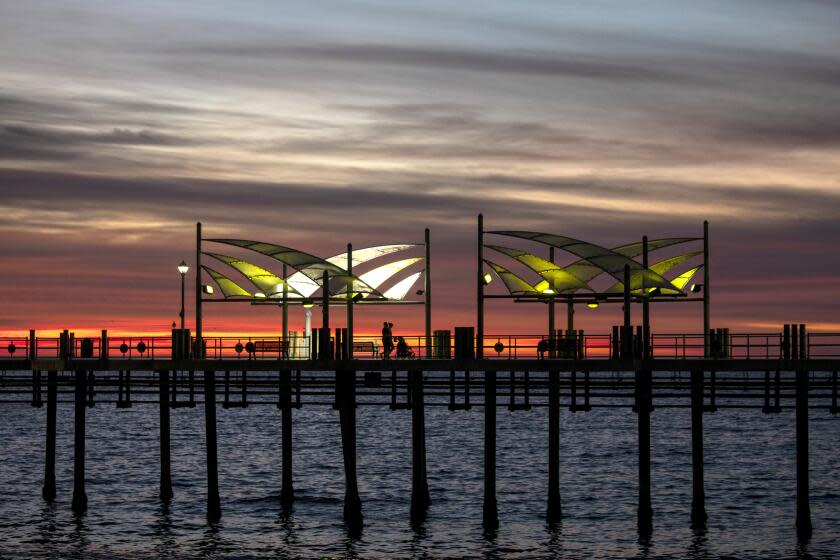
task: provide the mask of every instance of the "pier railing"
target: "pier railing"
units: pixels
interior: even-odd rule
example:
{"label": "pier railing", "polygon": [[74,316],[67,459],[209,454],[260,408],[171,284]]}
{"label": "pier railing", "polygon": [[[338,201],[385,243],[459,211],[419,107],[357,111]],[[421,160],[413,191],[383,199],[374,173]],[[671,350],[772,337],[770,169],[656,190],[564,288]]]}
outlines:
{"label": "pier railing", "polygon": [[[73,337],[72,332],[64,343],[61,337],[0,337],[0,359],[59,358],[66,352],[69,357],[112,360],[169,359],[173,358],[173,338],[169,336],[135,336]],[[589,333],[574,331],[570,334],[557,334],[552,341],[547,335],[507,334],[485,334],[483,342],[484,357],[491,359],[527,359],[540,358],[607,359],[616,357],[620,342],[615,333]],[[807,333],[803,341],[794,344],[781,333],[727,333],[725,337],[712,340],[711,351],[715,359],[783,359],[792,352],[803,358],[840,358],[840,333]],[[208,359],[241,360],[308,360],[323,357],[315,354],[318,342],[307,336],[277,337],[255,336],[210,336],[203,337],[203,355]],[[475,347],[475,339],[467,355],[459,355],[447,340],[443,342],[432,338],[432,348],[427,348],[425,336],[419,335],[404,336],[405,347],[395,346],[387,357],[380,337],[356,335],[353,342],[353,358],[362,360],[390,358],[399,360],[469,358]],[[673,359],[695,359],[704,357],[706,342],[702,333],[654,333],[649,337],[652,358]],[[332,357],[341,357],[343,349],[331,337],[329,346]],[[195,357],[195,338],[190,338],[191,357]],[[634,344],[638,345],[638,339],[634,335]]]}

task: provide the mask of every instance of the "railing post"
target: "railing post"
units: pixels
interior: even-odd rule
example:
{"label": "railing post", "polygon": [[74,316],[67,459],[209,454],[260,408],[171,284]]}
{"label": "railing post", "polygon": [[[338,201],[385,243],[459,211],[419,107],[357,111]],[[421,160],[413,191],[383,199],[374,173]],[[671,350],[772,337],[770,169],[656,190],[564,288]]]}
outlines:
{"label": "railing post", "polygon": [[33,360],[37,358],[37,343],[36,332],[33,328],[29,331],[28,354],[28,359]]}

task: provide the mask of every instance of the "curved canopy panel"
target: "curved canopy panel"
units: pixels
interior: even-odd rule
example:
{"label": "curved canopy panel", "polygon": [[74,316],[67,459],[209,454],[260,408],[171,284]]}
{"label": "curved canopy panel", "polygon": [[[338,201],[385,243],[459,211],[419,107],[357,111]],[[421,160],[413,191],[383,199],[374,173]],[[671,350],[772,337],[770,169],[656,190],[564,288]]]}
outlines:
{"label": "curved canopy panel", "polygon": [[[664,274],[681,263],[702,253],[702,251],[696,251],[665,259],[649,266],[650,270],[660,275]],[[622,282],[617,282],[605,291],[609,293],[618,293],[623,292],[624,287]],[[662,289],[663,293],[681,293],[681,288],[677,286],[676,292],[669,288]]]}
{"label": "curved canopy panel", "polygon": [[[352,261],[353,268],[357,266],[374,259],[385,255],[409,249],[418,246],[415,244],[401,244],[397,245],[384,245],[357,249],[353,248]],[[347,261],[347,252],[327,258],[326,261],[341,267],[346,267]]]}
{"label": "curved canopy panel", "polygon": [[253,241],[232,239],[210,239],[209,241],[237,246],[258,252],[273,258],[298,270],[311,279],[319,283],[322,279],[323,273],[326,270],[330,276],[346,274],[346,270],[342,267],[310,254],[287,247],[266,243]]}
{"label": "curved canopy panel", "polygon": [[383,295],[358,277],[349,275],[345,272],[344,274],[329,277],[329,292],[331,296],[335,296],[343,294],[347,294],[348,286],[354,294],[366,294],[362,297],[367,297],[367,295],[372,295],[381,298]]}
{"label": "curved canopy panel", "polygon": [[420,276],[422,272],[417,272],[400,281],[384,292],[383,297],[389,300],[403,300],[411,288]]}
{"label": "curved canopy panel", "polygon": [[[422,260],[422,257],[415,257],[392,262],[376,268],[359,276],[359,279],[371,288],[376,289],[390,278],[404,269]],[[363,297],[368,297],[363,291]]]}
{"label": "curved canopy panel", "polygon": [[635,281],[640,289],[658,287],[662,289],[674,289],[673,285],[660,275],[650,270],[645,270],[640,263],[626,256],[603,247],[572,238],[556,235],[536,232],[516,231],[494,231],[489,233],[520,238],[535,241],[559,248],[584,259],[620,281],[623,281],[623,271],[625,266],[629,266],[631,273],[631,289]]}
{"label": "curved canopy panel", "polygon": [[532,295],[540,293],[533,286],[519,276],[504,267],[486,259],[483,261],[492,268],[492,269],[505,285],[511,295]]}
{"label": "curved canopy panel", "polygon": [[[581,259],[563,268],[585,282],[589,282],[603,273],[603,270],[584,259]],[[703,238],[665,238],[661,239],[649,240],[648,245],[649,251],[653,251],[674,245],[696,241]],[[643,252],[643,242],[635,242],[628,244],[616,247],[611,250],[616,253],[631,258],[635,258],[641,256]]]}
{"label": "curved canopy panel", "polygon": [[587,284],[563,268],[549,261],[527,252],[512,248],[492,245],[486,245],[486,247],[516,259],[547,280],[544,287],[540,287],[539,291],[550,289],[556,293],[570,293],[580,289],[592,290]]}
{"label": "curved canopy panel", "polygon": [[704,265],[699,265],[683,273],[677,277],[673,281],[672,279],[672,284],[680,290],[684,290],[693,277]]}
{"label": "curved canopy panel", "polygon": [[242,274],[258,288],[262,294],[269,297],[278,294],[282,294],[284,281],[273,273],[261,267],[238,258],[220,254],[205,252],[204,254],[211,257],[232,267]]}
{"label": "curved canopy panel", "polygon": [[240,297],[250,298],[254,297],[250,293],[226,276],[209,267],[202,265],[202,269],[208,273],[218,286],[225,299]]}

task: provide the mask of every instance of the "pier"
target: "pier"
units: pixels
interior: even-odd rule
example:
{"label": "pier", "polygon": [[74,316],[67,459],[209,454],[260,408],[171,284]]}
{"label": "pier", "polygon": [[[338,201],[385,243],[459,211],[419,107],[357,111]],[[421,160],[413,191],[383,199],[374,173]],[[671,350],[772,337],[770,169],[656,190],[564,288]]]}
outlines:
{"label": "pier", "polygon": [[[562,492],[558,477],[564,438],[559,425],[560,414],[596,413],[599,408],[621,408],[638,417],[638,529],[643,536],[655,531],[656,517],[650,502],[650,416],[678,408],[691,408],[692,484],[685,492],[692,511],[686,523],[701,529],[714,514],[705,508],[706,492],[724,491],[704,486],[703,416],[734,408],[755,409],[757,422],[764,414],[787,414],[795,425],[796,506],[790,517],[803,540],[812,532],[809,499],[808,417],[814,414],[837,414],[840,334],[808,333],[804,325],[787,325],[777,334],[726,334],[713,341],[714,357],[704,358],[703,335],[651,335],[648,343],[650,355],[615,353],[623,345],[609,334],[569,333],[576,345],[558,343],[557,357],[541,359],[534,354],[540,337],[484,336],[492,343],[483,349],[485,357],[434,358],[435,350],[418,346],[415,359],[348,358],[340,359],[281,358],[282,345],[269,345],[272,339],[207,337],[207,357],[200,359],[178,356],[185,332],[175,328],[171,337],[110,338],[104,330],[99,338],[74,338],[68,331],[56,339],[36,337],[2,341],[5,352],[0,361],[0,405],[44,407],[46,429],[43,498],[55,500],[55,429],[58,418],[57,403],[72,403],[75,447],[72,509],[80,514],[89,506],[85,486],[85,417],[100,407],[158,406],[160,410],[160,496],[163,501],[175,500],[170,461],[170,410],[182,407],[203,407],[206,437],[207,517],[212,522],[224,515],[224,496],[220,496],[216,430],[226,408],[271,407],[279,410],[278,438],[282,441],[282,470],[277,479],[283,507],[294,502],[292,434],[295,416],[314,406],[331,406],[339,412],[346,489],[344,515],[348,530],[355,534],[362,530],[364,505],[359,497],[356,440],[356,407],[381,406],[411,417],[411,508],[406,514],[413,524],[423,523],[431,504],[426,473],[425,407],[446,407],[457,415],[480,409],[484,416],[484,470],[483,525],[490,532],[499,526],[496,491],[496,410],[501,407],[524,413],[538,407],[548,407],[548,474],[545,509],[548,524],[562,520]],[[249,355],[237,347],[260,342],[278,350]],[[348,343],[337,328],[328,344]],[[625,346],[644,349],[646,345],[636,341]],[[332,348],[337,355],[348,355],[347,349]],[[354,343],[374,342],[358,336]]]}

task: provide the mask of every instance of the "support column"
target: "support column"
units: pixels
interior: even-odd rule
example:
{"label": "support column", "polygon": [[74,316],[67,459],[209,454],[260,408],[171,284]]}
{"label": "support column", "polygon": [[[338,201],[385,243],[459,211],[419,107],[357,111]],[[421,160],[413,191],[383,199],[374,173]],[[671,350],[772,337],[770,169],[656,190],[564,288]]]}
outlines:
{"label": "support column", "polygon": [[704,371],[694,369],[691,373],[691,423],[692,445],[692,493],[691,526],[696,529],[705,529],[708,516],[705,509],[704,469],[703,432],[703,383]]}
{"label": "support column", "polygon": [[360,533],[363,527],[363,520],[357,480],[356,425],[356,393],[355,370],[338,370],[336,389],[338,393],[342,446],[346,485],[344,507],[344,519],[349,531],[354,534]]}
{"label": "support column", "polygon": [[352,252],[352,244],[347,243],[347,271],[348,275],[347,284],[347,305],[346,303],[347,319],[346,339],[344,342],[344,358],[348,360],[353,360],[353,347],[354,315],[354,307],[353,292],[354,282],[352,274],[353,267]]}
{"label": "support column", "polygon": [[207,520],[213,523],[221,518],[221,512],[218,482],[217,428],[216,421],[215,371],[204,371],[205,426],[207,465]]}
{"label": "support column", "polygon": [[85,421],[87,394],[87,372],[83,370],[75,371],[74,396],[74,484],[72,500],[72,511],[77,514],[84,513],[87,509],[87,498],[85,488]]}
{"label": "support column", "polygon": [[426,465],[425,422],[424,401],[424,387],[422,371],[408,371],[411,385],[412,421],[412,473],[411,520],[413,524],[421,523],[426,518],[426,510],[431,503],[428,488]]}
{"label": "support column", "polygon": [[294,498],[292,456],[292,421],[291,398],[291,370],[281,370],[280,375],[281,407],[281,434],[282,456],[282,475],[281,502],[284,507],[289,507],[292,503]]}
{"label": "support column", "polygon": [[159,370],[160,428],[160,496],[162,501],[167,502],[171,500],[173,496],[171,477],[170,431],[170,423],[169,382],[170,372],[167,370]]}
{"label": "support column", "polygon": [[55,458],[56,454],[56,422],[57,400],[57,371],[49,371],[47,375],[47,411],[46,444],[44,481],[42,489],[42,495],[45,500],[52,502],[56,496]]}
{"label": "support column", "polygon": [[561,499],[559,485],[559,477],[560,417],[559,371],[553,370],[549,372],[548,417],[548,455],[548,487],[547,520],[548,524],[557,524],[561,518]]}
{"label": "support column", "polygon": [[196,269],[195,276],[196,280],[195,285],[195,343],[194,356],[198,359],[204,359],[204,347],[202,337],[202,288],[201,279],[202,275],[201,262],[201,222],[196,223]]}
{"label": "support column", "polygon": [[483,214],[478,214],[478,239],[477,250],[478,254],[477,265],[477,315],[475,359],[483,359],[484,317],[484,288],[485,284],[483,274]]}
{"label": "support column", "polygon": [[651,482],[650,469],[651,465],[650,442],[651,382],[651,372],[647,370],[636,371],[636,403],[638,422],[639,470],[638,474],[639,482],[639,490],[637,520],[639,533],[643,536],[649,535],[652,530]]}
{"label": "support column", "polygon": [[[553,360],[557,355],[556,327],[555,326],[555,296],[552,292],[548,300],[548,357]],[[554,263],[555,255],[555,248],[551,245],[549,248],[549,262]],[[553,289],[555,286],[548,286]]]}
{"label": "support column", "polygon": [[710,276],[709,247],[708,221],[704,221],[703,249],[704,261],[703,307],[704,316],[704,357],[708,358],[710,355]]}
{"label": "support column", "polygon": [[433,358],[431,318],[431,287],[432,287],[430,275],[431,270],[430,257],[430,231],[427,227],[425,230],[425,272],[424,277],[425,285],[424,292],[425,296],[424,311],[424,330],[426,350],[426,358],[430,359]]}
{"label": "support column", "polygon": [[642,334],[643,338],[642,345],[642,358],[646,360],[650,357],[650,297],[647,288],[647,276],[649,264],[648,238],[645,234],[643,237],[643,260],[644,274],[642,282],[642,293],[643,321]]}
{"label": "support column", "polygon": [[485,531],[490,532],[495,531],[499,527],[496,492],[496,371],[486,371],[485,376],[484,429],[485,433],[484,442],[484,491],[483,514],[483,526]]}
{"label": "support column", "polygon": [[809,445],[808,422],[808,397],[809,383],[807,370],[801,369],[796,372],[796,388],[795,392],[796,408],[796,519],[797,534],[800,540],[808,540],[812,533],[812,526],[809,501]]}

